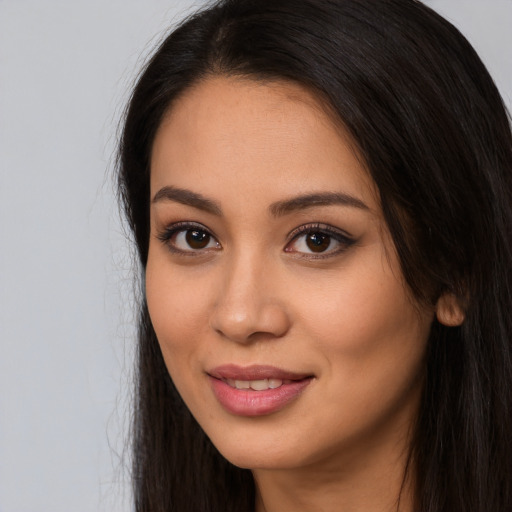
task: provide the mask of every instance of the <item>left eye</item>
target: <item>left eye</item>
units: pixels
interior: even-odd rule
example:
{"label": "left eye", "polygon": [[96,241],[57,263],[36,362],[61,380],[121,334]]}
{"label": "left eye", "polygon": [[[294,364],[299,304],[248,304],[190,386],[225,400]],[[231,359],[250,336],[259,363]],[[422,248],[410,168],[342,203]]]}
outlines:
{"label": "left eye", "polygon": [[317,255],[328,255],[335,254],[349,247],[354,241],[341,233],[333,233],[327,230],[311,229],[295,235],[290,244],[286,247],[285,251],[290,252]]}
{"label": "left eye", "polygon": [[169,227],[157,236],[173,253],[193,255],[192,254],[211,249],[220,249],[221,247],[218,241],[207,229],[199,225],[180,224]]}

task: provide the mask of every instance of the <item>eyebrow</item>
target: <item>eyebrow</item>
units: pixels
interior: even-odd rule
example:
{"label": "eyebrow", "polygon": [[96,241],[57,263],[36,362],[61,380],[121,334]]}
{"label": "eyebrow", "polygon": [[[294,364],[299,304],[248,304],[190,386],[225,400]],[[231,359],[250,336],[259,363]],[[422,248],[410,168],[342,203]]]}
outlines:
{"label": "eyebrow", "polygon": [[359,199],[348,194],[331,192],[321,193],[306,194],[283,201],[278,201],[270,206],[271,213],[276,217],[283,216],[296,211],[319,206],[324,206],[339,205],[357,208],[364,210],[369,210],[369,207]]}
{"label": "eyebrow", "polygon": [[152,204],[167,200],[177,202],[185,205],[190,206],[217,216],[222,216],[222,210],[220,206],[216,201],[206,198],[200,194],[184,189],[169,186],[165,186],[156,193],[152,200]]}
{"label": "eyebrow", "polygon": [[[365,210],[369,210],[368,206],[359,199],[348,194],[331,192],[326,192],[322,193],[304,194],[287,200],[275,202],[270,205],[269,210],[274,217],[280,217],[294,212],[300,210],[321,206],[341,205]],[[169,186],[165,186],[158,191],[152,199],[152,203],[156,203],[167,200],[176,202],[199,209],[217,216],[222,216],[222,210],[219,203],[200,194],[189,190]]]}

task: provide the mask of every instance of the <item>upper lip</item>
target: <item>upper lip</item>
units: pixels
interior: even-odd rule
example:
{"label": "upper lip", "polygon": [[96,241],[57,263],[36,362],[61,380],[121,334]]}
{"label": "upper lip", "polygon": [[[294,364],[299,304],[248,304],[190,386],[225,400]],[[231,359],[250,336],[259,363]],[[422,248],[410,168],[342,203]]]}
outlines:
{"label": "upper lip", "polygon": [[311,374],[294,372],[268,365],[260,365],[240,366],[233,364],[227,364],[216,367],[206,373],[217,379],[248,380],[276,379],[287,380],[301,380],[312,376]]}

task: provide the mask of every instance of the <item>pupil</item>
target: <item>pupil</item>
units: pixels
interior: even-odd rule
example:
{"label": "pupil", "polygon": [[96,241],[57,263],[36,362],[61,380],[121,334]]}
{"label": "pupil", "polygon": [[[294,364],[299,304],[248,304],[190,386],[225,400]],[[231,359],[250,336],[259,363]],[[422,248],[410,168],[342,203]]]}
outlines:
{"label": "pupil", "polygon": [[186,240],[188,245],[192,248],[196,249],[200,249],[205,248],[208,244],[210,240],[210,235],[204,231],[194,230],[188,230],[186,234]]}
{"label": "pupil", "polygon": [[310,250],[314,252],[323,252],[329,247],[330,243],[330,236],[322,233],[312,233],[307,236],[306,243]]}

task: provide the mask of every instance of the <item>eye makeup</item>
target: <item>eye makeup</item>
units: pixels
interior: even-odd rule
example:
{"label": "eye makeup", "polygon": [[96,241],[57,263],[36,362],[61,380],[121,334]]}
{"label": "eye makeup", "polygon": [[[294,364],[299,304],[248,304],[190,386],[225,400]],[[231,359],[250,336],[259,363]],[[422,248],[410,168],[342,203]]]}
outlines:
{"label": "eye makeup", "polygon": [[187,221],[174,223],[157,233],[157,238],[167,247],[170,252],[178,255],[191,256],[196,256],[201,255],[212,250],[220,250],[222,247],[214,235],[203,225],[198,223]]}
{"label": "eye makeup", "polygon": [[[311,223],[302,225],[290,232],[287,237],[288,241],[284,248],[284,252],[304,259],[325,259],[337,256],[345,251],[357,241],[344,231],[324,223]],[[157,237],[168,249],[172,254],[187,256],[199,256],[209,252],[221,250],[222,246],[210,229],[200,223],[189,221],[182,221],[171,224],[157,233]]]}
{"label": "eye makeup", "polygon": [[292,231],[289,235],[290,241],[284,249],[286,253],[294,253],[298,256],[310,259],[326,259],[341,254],[356,242],[352,236],[345,232],[328,224],[317,223],[303,225]]}

